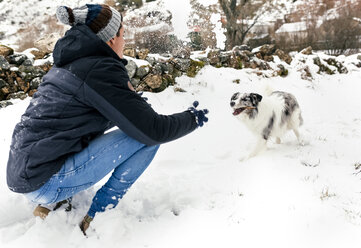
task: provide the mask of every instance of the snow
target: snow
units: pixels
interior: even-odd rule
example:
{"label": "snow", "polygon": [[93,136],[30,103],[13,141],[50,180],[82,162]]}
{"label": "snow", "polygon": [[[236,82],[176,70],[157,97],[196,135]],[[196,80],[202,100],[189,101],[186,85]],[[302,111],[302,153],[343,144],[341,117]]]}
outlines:
{"label": "snow", "polygon": [[[290,73],[286,78],[274,77],[272,71],[266,71],[263,76],[256,76],[257,70],[204,67],[195,78],[181,77],[176,79],[177,85],[157,94],[145,93],[153,107],[158,113],[169,114],[186,110],[194,100],[198,100],[201,108],[209,108],[209,121],[205,126],[178,140],[162,145],[153,162],[120,202],[116,208],[97,215],[86,239],[77,226],[87,211],[95,192],[105,183],[106,178],[91,188],[73,197],[74,208],[70,213],[60,210],[51,213],[45,221],[33,217],[32,212],[36,205],[29,202],[22,195],[11,192],[6,186],[6,164],[13,129],[28,105],[31,98],[23,100],[12,100],[13,105],[0,109],[0,158],[0,247],[111,247],[117,244],[123,247],[183,248],[188,247],[253,247],[302,248],[337,247],[358,248],[360,243],[361,209],[361,172],[354,166],[361,163],[361,101],[359,100],[361,69],[353,65],[360,62],[356,55],[336,58],[347,66],[348,74],[323,75],[317,74],[318,67],[312,63],[315,56],[326,57],[321,53],[309,56],[294,53],[294,59],[290,66],[275,57],[277,64],[270,63],[273,69],[281,62]],[[281,144],[269,143],[267,150],[248,160],[238,161],[255,146],[256,139],[245,126],[233,117],[229,105],[230,98],[234,92],[262,92],[268,85],[275,90],[283,90],[295,95],[300,105],[305,123],[301,131],[308,144],[300,147],[292,133],[288,133]],[[57,5],[77,6],[95,1],[64,1],[17,1],[15,9],[12,0],[3,0],[0,4],[0,30],[10,36],[2,44],[14,44],[16,30],[21,27],[20,22],[31,23],[39,13],[54,13]],[[174,33],[185,39],[189,31],[186,24],[191,10],[189,1],[163,0],[144,4],[162,4],[172,12]],[[302,1],[275,0],[277,11],[262,16],[259,22],[267,22],[287,13]],[[211,21],[215,26],[218,47],[224,47],[224,37],[219,14],[213,14]],[[299,71],[306,66],[310,67],[313,77],[312,81],[301,80]],[[217,4],[216,0],[197,0],[204,5]],[[145,61],[132,59],[139,66],[149,64]],[[204,56],[208,53],[193,53],[192,58]],[[186,92],[175,92],[174,87],[182,87]],[[237,79],[241,80],[239,84],[232,83]],[[6,12],[6,20],[1,18]],[[156,58],[166,58],[152,54]],[[34,61],[40,64],[46,61]]]}
{"label": "snow", "polygon": [[[307,22],[303,21],[302,22],[286,23],[281,26],[276,32],[276,34],[283,33],[291,33],[298,32],[307,31]],[[318,20],[316,24],[316,27],[320,27],[321,26],[323,22],[322,20]]]}
{"label": "snow", "polygon": [[164,7],[172,13],[172,23],[174,28],[174,32],[178,37],[179,39],[184,40],[189,40],[189,38],[187,38],[188,33],[192,31],[187,25],[186,23],[189,18],[190,14],[192,10],[190,2],[190,0],[183,0],[181,4],[177,1],[171,0],[159,0],[164,3]]}
{"label": "snow", "polygon": [[142,66],[146,66],[150,65],[149,62],[145,61],[147,60],[142,60],[134,58],[128,56],[124,56],[122,57],[128,61],[131,60],[137,65],[137,69],[138,68]]}
{"label": "snow", "polygon": [[276,32],[277,33],[283,33],[296,32],[305,31],[307,30],[307,26],[306,22],[296,22],[294,23],[286,23],[281,26]]}
{"label": "snow", "polygon": [[201,4],[206,7],[213,5],[218,4],[218,0],[198,0],[197,2]]}
{"label": "snow", "polygon": [[[86,212],[96,191],[107,179],[102,180],[94,187],[75,196],[73,200],[75,207],[70,213],[60,210],[51,213],[45,221],[31,216],[35,205],[27,201],[22,195],[10,192],[6,185],[6,165],[12,130],[29,103],[29,97],[23,101],[17,100],[12,105],[0,110],[1,121],[0,178],[0,247],[112,247],[115,243],[127,248],[138,247],[280,247],[335,248],[340,247],[357,248],[361,242],[359,233],[361,224],[361,173],[356,175],[355,165],[361,163],[360,151],[361,143],[361,101],[359,100],[361,69],[353,65],[357,61],[357,55],[341,58],[349,70],[349,74],[321,75],[314,72],[318,69],[311,64],[313,56],[296,54],[291,65],[284,64],[290,73],[286,78],[256,76],[256,70],[238,70],[205,66],[195,78],[178,77],[176,86],[185,89],[185,93],[175,92],[173,86],[158,94],[145,93],[157,113],[168,114],[186,110],[195,99],[200,102],[199,108],[209,108],[209,121],[205,126],[178,140],[162,145],[153,162],[120,202],[116,208],[97,215],[92,223],[87,238],[83,236],[77,225]],[[243,161],[238,160],[251,150],[257,140],[247,128],[233,116],[229,104],[233,92],[262,92],[267,85],[276,90],[282,90],[294,94],[298,100],[303,114],[304,124],[301,131],[308,144],[300,147],[292,133],[288,133],[281,144],[269,143],[267,150],[250,159]],[[298,70],[303,59],[310,68],[314,77],[313,81],[302,80]],[[239,84],[231,83],[236,79],[241,79]]]}
{"label": "snow", "polygon": [[221,15],[219,14],[212,14],[211,18],[210,19],[211,23],[214,24],[215,28],[214,26],[213,32],[215,33],[216,37],[217,44],[216,47],[221,49],[225,49],[226,36],[225,35],[226,30],[222,26],[221,19]]}

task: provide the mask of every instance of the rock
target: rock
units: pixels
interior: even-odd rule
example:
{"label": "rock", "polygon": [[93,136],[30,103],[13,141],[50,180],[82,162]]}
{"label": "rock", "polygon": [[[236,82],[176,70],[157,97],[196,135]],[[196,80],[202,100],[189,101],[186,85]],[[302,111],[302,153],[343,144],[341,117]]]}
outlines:
{"label": "rock", "polygon": [[187,72],[191,64],[191,60],[189,59],[183,59],[179,58],[173,59],[173,58],[169,60],[169,63],[175,67],[173,68],[175,68],[180,71],[185,72]]}
{"label": "rock", "polygon": [[33,90],[29,90],[28,95],[28,96],[33,97],[33,96],[37,91],[37,89],[31,89]]}
{"label": "rock", "polygon": [[324,72],[330,75],[332,75],[336,73],[327,66],[322,63],[320,58],[319,57],[315,57],[313,60],[315,65],[319,66],[319,70],[318,73]]}
{"label": "rock", "polygon": [[292,60],[292,57],[290,55],[279,49],[277,49],[274,54],[278,56],[281,60],[285,61],[287,64],[291,64]]}
{"label": "rock", "polygon": [[346,67],[340,62],[333,58],[330,58],[326,60],[327,64],[336,67],[338,72],[342,74],[344,74],[348,73],[348,71]]}
{"label": "rock", "polygon": [[235,46],[232,50],[232,52],[236,53],[238,55],[237,53],[244,52],[242,51],[247,51],[251,52],[252,49],[248,46],[246,45],[242,45],[238,46]]}
{"label": "rock", "polygon": [[33,61],[29,59],[27,59],[21,64],[24,66],[33,66]]}
{"label": "rock", "polygon": [[181,58],[177,59],[177,61],[180,66],[180,71],[185,72],[187,72],[189,69],[191,65],[191,60],[189,59],[179,59]]}
{"label": "rock", "polygon": [[22,54],[18,54],[14,55],[11,55],[7,57],[10,64],[14,64],[18,66],[20,66],[24,61],[28,59],[28,57],[26,55]]}
{"label": "rock", "polygon": [[153,57],[151,57],[147,56],[145,60],[148,62],[150,62],[148,63],[152,66],[156,63],[156,59]]}
{"label": "rock", "polygon": [[245,52],[247,51],[242,51],[238,53],[234,53],[234,55],[239,57],[241,61],[245,62],[249,62],[250,61],[250,57],[253,55],[250,53]]}
{"label": "rock", "polygon": [[6,86],[8,86],[8,84],[7,84],[5,80],[4,82],[4,80],[0,78],[0,89]]}
{"label": "rock", "polygon": [[219,59],[220,54],[220,50],[216,49],[218,50],[213,50],[209,51],[208,55],[207,56],[208,59],[210,64],[212,65],[216,65],[220,63],[220,57]]}
{"label": "rock", "polygon": [[145,77],[143,81],[152,89],[156,89],[160,87],[161,86],[163,82],[162,77],[161,75],[157,75],[147,74],[149,75]]}
{"label": "rock", "polygon": [[271,55],[267,56],[269,55],[265,55],[263,59],[267,62],[273,62],[274,61],[274,57]]}
{"label": "rock", "polygon": [[158,63],[156,64],[155,64],[151,70],[152,74],[160,75],[163,74],[164,71],[163,70],[162,63]]}
{"label": "rock", "polygon": [[168,74],[173,74],[174,68],[175,67],[171,66],[173,65],[167,62],[162,62],[164,63],[159,63],[162,69],[162,72]]}
{"label": "rock", "polygon": [[49,72],[53,65],[49,62],[47,62],[43,64],[38,66],[40,68],[46,72]]}
{"label": "rock", "polygon": [[4,99],[4,96],[10,94],[8,93],[14,92],[14,89],[13,91],[8,83],[6,86],[2,87],[0,91],[0,95],[2,96],[2,99]]}
{"label": "rock", "polygon": [[258,66],[261,70],[270,70],[271,68],[267,62],[265,62],[261,61]]}
{"label": "rock", "polygon": [[27,82],[29,82],[33,79],[37,77],[43,77],[46,73],[45,71],[38,67],[31,66],[27,66],[21,65],[19,68],[19,72],[21,73],[21,77]]}
{"label": "rock", "polygon": [[29,82],[25,82],[22,78],[18,77],[14,78],[16,79],[16,82],[18,86],[22,91],[27,92],[30,88],[30,84]]}
{"label": "rock", "polygon": [[14,52],[15,51],[11,48],[4,45],[0,45],[0,55],[6,57],[13,54]]}
{"label": "rock", "polygon": [[32,50],[29,52],[35,56],[34,58],[35,60],[40,59],[42,59],[48,55],[48,53],[44,51],[42,51],[35,49],[37,50]]}
{"label": "rock", "polygon": [[178,87],[174,87],[174,92],[182,92],[180,93],[188,92],[182,88]]}
{"label": "rock", "polygon": [[14,104],[9,101],[1,101],[0,104],[0,108],[4,108],[8,106],[12,105]]}
{"label": "rock", "polygon": [[258,65],[253,59],[250,63],[249,67],[253,69],[255,69],[259,66]]}
{"label": "rock", "polygon": [[25,92],[21,91],[18,92],[9,94],[6,99],[8,100],[13,99],[19,99],[23,100],[28,96]]}
{"label": "rock", "polygon": [[123,55],[128,56],[134,58],[136,58],[136,49],[134,48],[125,48],[123,51]]}
{"label": "rock", "polygon": [[42,78],[41,77],[37,77],[33,79],[32,79],[30,83],[30,90],[37,89],[41,83],[42,82]]}
{"label": "rock", "polygon": [[275,51],[276,49],[274,44],[265,44],[267,45],[263,45],[260,49],[259,52],[260,52],[262,56],[268,56],[272,55]]}
{"label": "rock", "polygon": [[10,65],[8,61],[6,60],[4,56],[0,55],[0,69],[3,70],[9,70],[11,66]]}
{"label": "rock", "polygon": [[128,60],[128,64],[125,66],[128,72],[128,75],[130,79],[134,77],[137,70],[137,64],[132,60]]}
{"label": "rock", "polygon": [[286,77],[288,74],[288,70],[281,64],[277,65],[277,66],[280,70],[277,71],[277,74],[282,77]]}
{"label": "rock", "polygon": [[226,64],[227,67],[231,56],[231,54],[229,53],[221,53],[219,56],[220,63],[225,64]]}
{"label": "rock", "polygon": [[311,72],[308,66],[305,66],[305,67],[301,69],[301,78],[304,80],[309,80],[309,81],[313,80],[313,77]]}
{"label": "rock", "polygon": [[136,78],[132,78],[130,82],[131,82],[131,83],[134,88],[137,88],[140,83],[140,79]]}
{"label": "rock", "polygon": [[306,48],[301,51],[302,54],[307,55],[311,55],[312,53],[312,47],[310,46]]}
{"label": "rock", "polygon": [[62,37],[57,33],[51,33],[49,34],[48,34],[38,40],[34,42],[34,46],[41,51],[45,52],[46,53],[51,53],[54,49],[56,42]]}
{"label": "rock", "polygon": [[191,51],[191,49],[187,47],[177,47],[179,48],[175,48],[172,52],[173,57],[177,58],[186,59],[190,59]]}
{"label": "rock", "polygon": [[164,88],[159,88],[158,91],[162,91],[167,87],[171,85],[175,85],[175,80],[173,76],[169,74],[164,74],[163,77],[163,84]]}
{"label": "rock", "polygon": [[145,60],[147,57],[149,53],[149,49],[141,49],[137,54],[137,58],[143,60]]}
{"label": "rock", "polygon": [[256,54],[255,52],[255,56],[259,59],[262,60],[263,58],[262,54],[260,53],[262,52],[257,52]]}
{"label": "rock", "polygon": [[234,53],[230,58],[229,65],[231,67],[235,69],[241,69],[243,68],[243,64],[241,59],[240,57],[235,55]]}
{"label": "rock", "polygon": [[357,58],[359,60],[361,60],[361,55],[358,55]]}
{"label": "rock", "polygon": [[137,70],[135,75],[136,77],[141,79],[145,77],[150,71],[150,70],[149,66],[140,66]]}

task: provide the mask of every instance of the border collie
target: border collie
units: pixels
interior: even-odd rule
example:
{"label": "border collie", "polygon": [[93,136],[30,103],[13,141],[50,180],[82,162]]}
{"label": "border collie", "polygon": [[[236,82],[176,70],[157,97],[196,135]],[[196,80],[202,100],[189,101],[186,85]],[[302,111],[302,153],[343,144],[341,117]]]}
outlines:
{"label": "border collie", "polygon": [[304,145],[300,138],[299,127],[303,124],[303,120],[298,102],[292,94],[279,91],[275,91],[264,97],[256,93],[235,93],[231,98],[230,105],[233,110],[233,115],[241,121],[255,134],[259,137],[257,144],[253,151],[249,154],[248,158],[255,156],[262,150],[266,148],[266,144],[270,137],[274,137],[277,144],[280,144],[282,136],[289,130],[293,130],[300,144]]}

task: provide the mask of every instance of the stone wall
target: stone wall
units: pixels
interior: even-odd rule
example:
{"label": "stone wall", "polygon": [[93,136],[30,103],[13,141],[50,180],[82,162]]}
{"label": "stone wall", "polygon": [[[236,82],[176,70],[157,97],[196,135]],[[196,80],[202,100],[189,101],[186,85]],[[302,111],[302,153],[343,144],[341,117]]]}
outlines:
{"label": "stone wall", "polygon": [[[199,71],[206,65],[210,65],[217,68],[224,67],[228,67],[236,69],[242,69],[249,68],[258,75],[276,76],[287,77],[292,59],[290,55],[278,49],[273,45],[264,45],[251,51],[249,47],[244,45],[235,47],[230,51],[223,52],[219,50],[212,50],[200,52],[191,56],[190,50],[186,49],[176,49],[172,54],[150,55],[147,49],[138,50],[131,48],[124,49],[124,54],[128,58],[128,64],[126,67],[133,86],[138,91],[160,92],[170,86],[175,84],[175,78],[184,75],[191,77],[195,77]],[[18,53],[14,53],[13,49],[0,45],[0,108],[12,104],[8,100],[16,98],[23,99],[34,94],[42,80],[42,78],[52,67],[52,62],[50,51],[42,52],[36,49],[31,50],[30,56],[25,54]],[[325,58],[321,58],[312,53],[312,48],[308,47],[299,53],[313,60],[313,62],[320,69],[316,72],[312,72],[302,58],[300,63],[301,78],[307,80],[313,80],[313,73],[322,73],[330,74],[341,73],[348,73],[347,69],[342,63],[331,57]],[[361,60],[360,62],[356,66],[361,68]]]}

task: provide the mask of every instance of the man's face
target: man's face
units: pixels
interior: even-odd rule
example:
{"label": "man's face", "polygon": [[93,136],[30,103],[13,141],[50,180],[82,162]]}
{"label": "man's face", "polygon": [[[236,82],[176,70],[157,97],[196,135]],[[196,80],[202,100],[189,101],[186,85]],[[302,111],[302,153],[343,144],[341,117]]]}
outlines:
{"label": "man's face", "polygon": [[118,36],[116,36],[106,43],[114,50],[114,52],[121,58],[123,58],[123,50],[125,45],[124,36],[124,27],[123,25],[119,32],[121,34]]}

